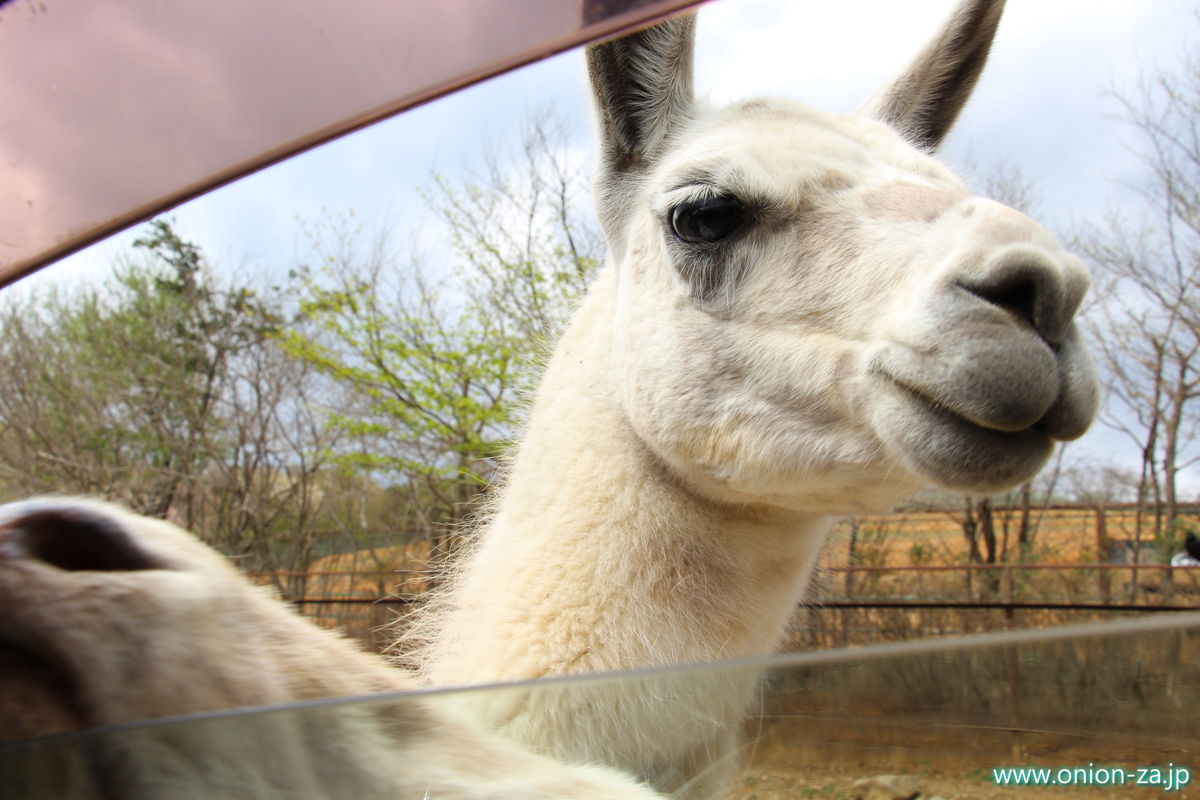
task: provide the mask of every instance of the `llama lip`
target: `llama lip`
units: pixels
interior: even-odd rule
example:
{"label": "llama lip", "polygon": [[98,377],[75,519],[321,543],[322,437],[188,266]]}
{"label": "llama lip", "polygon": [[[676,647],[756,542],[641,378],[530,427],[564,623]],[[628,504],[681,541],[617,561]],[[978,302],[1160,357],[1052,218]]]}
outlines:
{"label": "llama lip", "polygon": [[1003,327],[967,325],[961,320],[952,320],[960,323],[955,332],[957,339],[952,346],[939,343],[934,333],[920,329],[910,334],[891,338],[871,356],[870,371],[938,409],[943,410],[984,429],[1007,433],[1019,433],[1041,422],[1061,393],[1062,365],[1043,341],[1031,332]]}
{"label": "llama lip", "polygon": [[953,489],[991,491],[1018,484],[1032,476],[1048,458],[1053,448],[1054,439],[1040,422],[1020,431],[1007,431],[984,427],[896,381],[885,373],[876,372],[884,388],[873,418],[876,429],[894,452],[918,473],[943,486]]}
{"label": "llama lip", "polygon": [[968,426],[993,435],[1000,434],[1017,434],[1039,428],[1041,424],[1041,419],[1031,425],[1013,425],[985,419],[980,415],[972,413],[927,391],[922,387],[897,377],[876,363],[872,368],[871,373],[916,404],[925,407],[934,413],[955,419]]}
{"label": "llama lip", "polygon": [[[963,424],[994,434],[1020,434],[1036,430],[1056,441],[1071,441],[1086,432],[1099,406],[1099,390],[1095,367],[1075,325],[1071,327],[1058,345],[1052,348],[1033,335],[1004,329],[991,333],[976,331],[964,338],[953,353],[934,346],[923,347],[893,339],[869,356],[868,374],[908,400],[911,407],[925,407],[961,420]],[[921,342],[935,339],[925,331]]]}
{"label": "llama lip", "polygon": [[[882,354],[872,359],[869,374],[894,391],[907,398],[912,404],[928,409],[933,413],[950,417],[969,427],[991,434],[1018,434],[1042,426],[1043,414],[1031,422],[1032,414],[1024,420],[1014,418],[1009,414],[998,414],[994,417],[966,407],[965,403],[955,403],[953,398],[944,397],[941,392],[931,391],[929,387],[901,377],[889,368],[886,357]],[[999,419],[1003,416],[1009,419]]]}

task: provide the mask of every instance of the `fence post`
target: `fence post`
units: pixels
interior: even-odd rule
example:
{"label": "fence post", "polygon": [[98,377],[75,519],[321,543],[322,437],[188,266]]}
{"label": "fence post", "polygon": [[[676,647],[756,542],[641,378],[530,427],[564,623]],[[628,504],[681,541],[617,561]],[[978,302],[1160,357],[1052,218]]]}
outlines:
{"label": "fence post", "polygon": [[1014,590],[1012,570],[1012,564],[1003,564],[1002,583],[1002,589],[1004,601],[1007,604],[1004,612],[1006,629],[1012,629],[1014,626],[1014,611],[1012,604],[1014,601]]}
{"label": "fence post", "polygon": [[845,575],[845,593],[848,600],[854,598],[854,569],[858,564],[857,542],[859,529],[859,522],[857,517],[850,517],[848,521],[849,532],[847,568]]}
{"label": "fence post", "polygon": [[[1110,545],[1107,530],[1105,506],[1097,505],[1095,509],[1095,529],[1098,563],[1103,565],[1110,560],[1109,549]],[[1099,580],[1099,586],[1102,602],[1106,604],[1111,603],[1111,569],[1102,565],[1097,571]]]}

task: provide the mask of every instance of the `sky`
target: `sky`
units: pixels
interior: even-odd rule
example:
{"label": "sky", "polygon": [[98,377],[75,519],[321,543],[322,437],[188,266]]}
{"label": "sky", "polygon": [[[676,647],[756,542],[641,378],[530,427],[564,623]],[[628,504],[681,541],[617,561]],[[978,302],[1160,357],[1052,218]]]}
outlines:
{"label": "sky", "polygon": [[[1116,209],[1135,219],[1138,164],[1131,147],[1137,140],[1120,122],[1111,92],[1133,92],[1140,74],[1175,67],[1189,48],[1195,48],[1200,27],[1192,4],[1178,0],[1009,0],[990,61],[972,99],[940,153],[951,166],[986,171],[1000,164],[1018,167],[1037,192],[1039,221],[1064,236]],[[417,193],[435,171],[453,178],[469,173],[482,147],[513,148],[529,115],[550,109],[576,134],[581,152],[589,151],[589,118],[582,54],[576,50],[510,73],[345,137],[198,198],[169,212],[180,234],[202,246],[215,265],[282,278],[309,250],[298,223],[352,210],[368,227],[390,225],[400,232],[419,231],[421,250],[436,249],[437,226]],[[717,103],[756,95],[783,94],[828,110],[851,112],[909,61],[953,7],[953,0],[838,0],[717,0],[700,11],[696,59],[698,92]],[[20,285],[70,284],[104,275],[137,235],[134,228],[60,261]],[[1072,458],[1094,457],[1133,466],[1137,452],[1117,435],[1098,426],[1073,448]]]}

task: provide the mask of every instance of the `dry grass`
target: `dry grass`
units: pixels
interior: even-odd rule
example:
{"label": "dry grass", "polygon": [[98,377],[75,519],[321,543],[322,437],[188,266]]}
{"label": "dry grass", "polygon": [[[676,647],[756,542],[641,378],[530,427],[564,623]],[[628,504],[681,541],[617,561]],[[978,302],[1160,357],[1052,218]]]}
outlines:
{"label": "dry grass", "polygon": [[[968,549],[961,525],[962,509],[949,509],[940,511],[904,511],[857,517],[860,563],[883,566],[919,564],[961,564],[967,561]],[[1108,560],[1108,554],[1097,553],[1096,512],[1090,508],[1066,507],[1032,511],[1035,528],[1032,559],[1040,563],[1094,563]],[[1134,539],[1136,513],[1130,508],[1109,508],[1104,515],[1109,539]],[[823,566],[846,566],[849,519],[836,523],[829,545],[824,550],[821,562]],[[1017,513],[997,509],[997,538],[1001,547],[1007,544],[1007,554],[1016,555]],[[1184,515],[1184,522],[1200,527],[1200,515]],[[1005,519],[1008,525],[1007,535],[1004,527]]]}
{"label": "dry grass", "polygon": [[[1114,612],[1052,610],[928,609],[829,608],[829,603],[874,601],[1068,603],[1200,606],[1200,570],[1145,569],[1101,571],[1087,565],[1097,564],[1096,515],[1092,509],[1060,508],[1035,513],[1037,530],[1030,559],[1040,564],[1076,564],[1072,569],[938,569],[966,562],[967,552],[958,510],[902,512],[856,518],[859,563],[867,568],[847,572],[849,521],[839,521],[822,554],[809,605],[798,611],[786,649],[818,649],[1009,628],[1038,627],[1112,617]],[[302,586],[301,609],[322,626],[341,628],[373,649],[383,648],[395,633],[380,630],[402,616],[405,609],[393,600],[419,596],[427,587],[428,542],[327,556],[312,564],[306,580],[289,584]],[[1134,520],[1132,509],[1111,509],[1106,512],[1108,535],[1114,539],[1131,535]],[[1015,518],[1009,518],[1008,552],[1015,552]],[[997,511],[998,535],[1004,545],[1004,520],[1011,515]]]}

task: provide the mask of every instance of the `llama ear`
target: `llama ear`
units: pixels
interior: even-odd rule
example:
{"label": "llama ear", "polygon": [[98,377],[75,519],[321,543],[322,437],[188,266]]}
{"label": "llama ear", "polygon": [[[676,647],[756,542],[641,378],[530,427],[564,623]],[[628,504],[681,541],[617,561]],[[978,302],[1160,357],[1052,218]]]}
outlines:
{"label": "llama ear", "polygon": [[964,0],[941,30],[901,75],[864,105],[860,112],[890,124],[915,145],[927,151],[934,151],[948,132],[968,98],[985,64],[1004,5],[1004,0]]}
{"label": "llama ear", "polygon": [[693,49],[695,17],[689,13],[618,39],[588,47],[586,57],[599,128],[601,162],[597,171],[597,190],[601,220],[607,230],[614,229],[620,223],[611,217],[619,210],[611,206],[618,200],[627,178],[643,173],[659,156],[670,133],[689,113],[693,100]]}
{"label": "llama ear", "polygon": [[145,550],[118,520],[91,508],[48,499],[14,503],[0,508],[0,549],[66,571],[132,571],[162,569],[166,567],[158,558]]}

